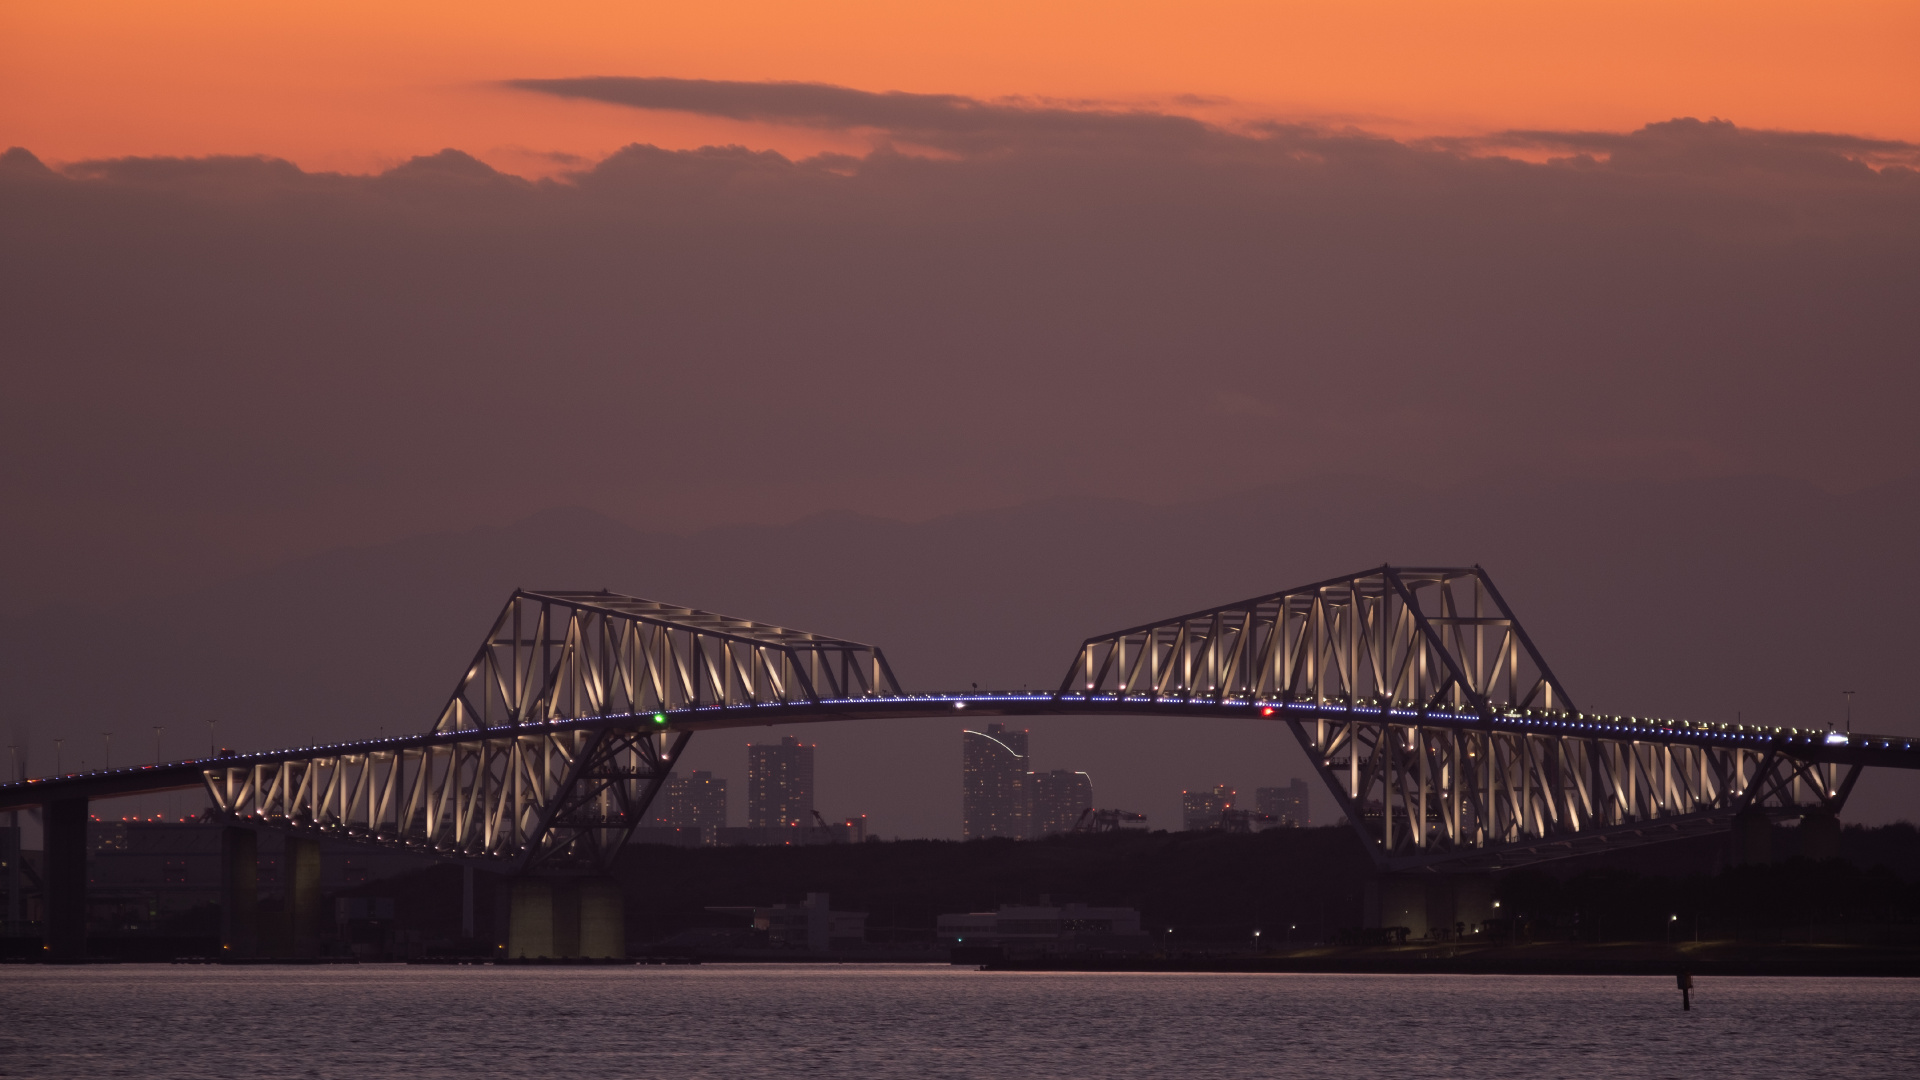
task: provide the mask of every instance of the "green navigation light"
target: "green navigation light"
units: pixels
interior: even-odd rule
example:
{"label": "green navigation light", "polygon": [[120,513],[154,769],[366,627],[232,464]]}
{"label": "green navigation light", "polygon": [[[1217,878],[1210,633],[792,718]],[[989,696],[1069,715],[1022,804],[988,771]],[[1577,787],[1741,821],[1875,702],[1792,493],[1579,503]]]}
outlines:
{"label": "green navigation light", "polygon": [[657,725],[664,725],[668,723],[668,716],[664,713],[657,713],[653,715],[653,722]]}

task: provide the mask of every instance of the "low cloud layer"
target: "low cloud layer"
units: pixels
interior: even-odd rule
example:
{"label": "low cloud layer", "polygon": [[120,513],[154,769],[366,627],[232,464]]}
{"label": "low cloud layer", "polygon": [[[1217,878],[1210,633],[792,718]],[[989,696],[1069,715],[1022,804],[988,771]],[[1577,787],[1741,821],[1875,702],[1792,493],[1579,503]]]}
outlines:
{"label": "low cloud layer", "polygon": [[684,112],[711,117],[832,130],[870,130],[901,141],[934,148],[975,152],[1022,142],[1120,136],[1191,143],[1204,139],[1209,129],[1189,118],[1141,110],[1121,111],[1082,104],[1076,107],[1018,99],[985,101],[959,95],[864,91],[825,84],[796,82],[761,82],[601,76],[576,78],[512,80],[504,85],[520,90],[652,110]]}
{"label": "low cloud layer", "polygon": [[1845,491],[1913,474],[1920,456],[1910,405],[1920,390],[1920,179],[1903,144],[1676,119],[1627,134],[1524,132],[1499,138],[1557,160],[1529,165],[1477,146],[1421,145],[1295,126],[1231,133],[1183,117],[793,85],[597,79],[517,83],[542,92],[739,118],[857,129],[946,152],[936,159],[891,151],[797,161],[732,146],[675,153],[637,144],[562,179],[529,183],[451,149],[372,176],[322,175],[263,158],[121,159],[49,168],[21,149],[0,160],[0,280],[10,387],[0,399],[8,586],[25,598],[155,591],[298,551],[512,519],[552,506],[589,506],[650,530],[791,518],[828,507],[913,516],[1048,497],[1120,496],[1159,504],[1314,478],[1363,487],[1378,477],[1481,494],[1568,475],[1600,479],[1775,474]]}

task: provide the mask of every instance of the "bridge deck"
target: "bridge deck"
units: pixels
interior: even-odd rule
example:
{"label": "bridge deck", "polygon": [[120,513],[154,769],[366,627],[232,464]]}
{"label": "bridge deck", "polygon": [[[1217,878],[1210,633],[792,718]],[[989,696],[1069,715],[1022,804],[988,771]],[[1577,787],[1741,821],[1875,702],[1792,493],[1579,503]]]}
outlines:
{"label": "bridge deck", "polygon": [[38,778],[0,786],[0,812],[74,798],[97,799],[202,787],[206,770],[511,738],[515,735],[590,728],[647,726],[656,731],[688,732],[866,719],[927,719],[939,717],[1126,716],[1344,721],[1355,718],[1398,725],[1497,731],[1560,738],[1621,739],[1662,744],[1772,750],[1801,761],[1920,770],[1920,742],[1911,737],[1844,733],[1824,729],[1722,724],[1529,710],[1496,716],[1491,723],[1477,713],[1439,709],[1422,710],[1336,702],[1153,699],[1136,696],[971,692],[950,694],[875,696],[806,703],[700,707],[653,714],[617,714],[317,745]]}

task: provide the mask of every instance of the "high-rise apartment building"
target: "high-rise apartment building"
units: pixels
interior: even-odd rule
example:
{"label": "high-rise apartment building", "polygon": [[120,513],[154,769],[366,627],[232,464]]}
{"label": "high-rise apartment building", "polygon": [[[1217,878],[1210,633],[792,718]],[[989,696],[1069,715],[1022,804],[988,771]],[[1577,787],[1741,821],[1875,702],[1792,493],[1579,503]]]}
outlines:
{"label": "high-rise apartment building", "polygon": [[778,745],[754,744],[748,746],[748,828],[768,828],[790,826],[811,827],[814,804],[814,746],[788,735]]}
{"label": "high-rise apartment building", "polygon": [[1309,785],[1306,780],[1292,778],[1288,787],[1266,787],[1256,789],[1256,809],[1258,813],[1274,818],[1278,827],[1290,827],[1303,828],[1310,824],[1309,803]]}
{"label": "high-rise apartment building", "polygon": [[998,836],[1025,838],[1031,834],[1031,796],[1028,778],[1028,730],[1009,730],[1004,724],[992,723],[983,732],[968,730],[963,733],[963,835],[968,839]]}
{"label": "high-rise apartment building", "polygon": [[664,787],[663,794],[666,805],[663,824],[671,828],[697,830],[709,844],[717,830],[727,825],[726,779],[714,777],[710,771],[694,771],[688,778],[671,777]]}
{"label": "high-rise apartment building", "polygon": [[1225,813],[1234,807],[1237,794],[1235,790],[1222,784],[1209,791],[1182,791],[1183,828],[1189,831],[1201,831],[1221,827]]}
{"label": "high-rise apartment building", "polygon": [[1094,808],[1091,777],[1084,772],[1060,769],[1030,774],[1031,791],[1031,835],[1038,837],[1070,832],[1085,811]]}

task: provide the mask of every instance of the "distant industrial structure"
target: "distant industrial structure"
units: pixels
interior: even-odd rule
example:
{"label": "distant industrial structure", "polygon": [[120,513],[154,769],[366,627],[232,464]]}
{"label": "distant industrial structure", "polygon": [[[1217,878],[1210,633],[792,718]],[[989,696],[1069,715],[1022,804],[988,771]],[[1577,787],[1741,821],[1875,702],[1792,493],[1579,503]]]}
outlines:
{"label": "distant industrial structure", "polygon": [[1063,769],[1038,772],[1030,770],[1029,731],[1009,729],[1005,724],[988,724],[985,731],[963,731],[963,838],[970,839],[990,837],[1037,838],[1071,832],[1094,805],[1092,781],[1087,772]]}
{"label": "distant industrial structure", "polygon": [[1100,810],[1090,806],[1078,817],[1073,831],[1079,833],[1104,833],[1124,831],[1146,831],[1148,818],[1145,814],[1114,808]]}
{"label": "distant industrial structure", "polygon": [[867,913],[832,911],[828,893],[807,893],[803,903],[748,907],[707,907],[710,912],[745,916],[750,919],[754,930],[765,934],[767,945],[772,948],[801,949],[818,954],[848,949],[865,943]]}
{"label": "distant industrial structure", "polygon": [[748,787],[747,824],[749,828],[806,827],[813,824],[815,788],[814,755],[815,745],[787,735],[777,744],[750,744],[748,748]]}
{"label": "distant industrial structure", "polygon": [[1305,779],[1292,778],[1288,787],[1266,787],[1255,789],[1255,809],[1257,813],[1273,818],[1279,827],[1305,828],[1311,824],[1309,809],[1309,784]]}
{"label": "distant industrial structure", "polygon": [[[937,919],[937,941],[958,950],[991,950],[1027,952],[1098,951],[1136,951],[1150,947],[1149,936],[1142,931],[1140,913],[1133,908],[1097,907],[1074,903],[1055,906],[1044,896],[1039,905],[1003,905],[991,912],[944,914]],[[956,952],[956,960],[966,953]]]}

